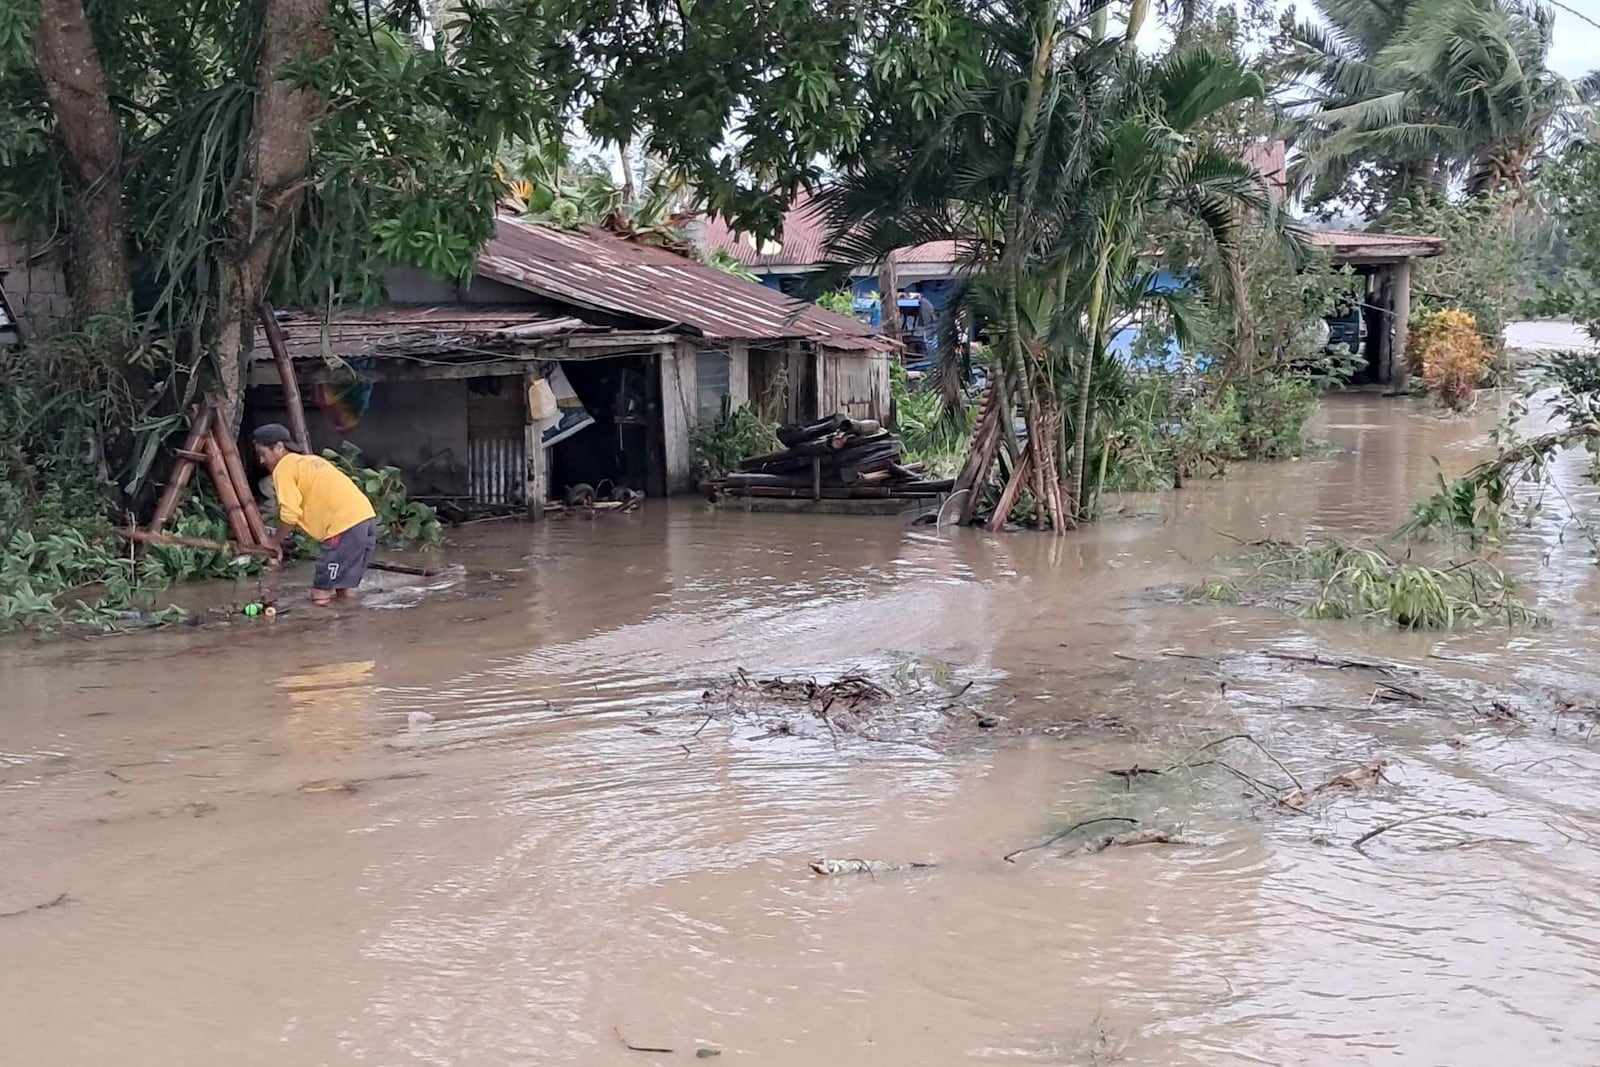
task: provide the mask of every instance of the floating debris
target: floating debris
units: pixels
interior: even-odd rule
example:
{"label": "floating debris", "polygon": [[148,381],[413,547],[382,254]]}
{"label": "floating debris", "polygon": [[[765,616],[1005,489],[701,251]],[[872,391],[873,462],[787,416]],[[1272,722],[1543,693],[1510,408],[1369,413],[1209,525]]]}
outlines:
{"label": "floating debris", "polygon": [[1175,835],[1176,833],[1155,828],[1147,828],[1116,834],[1108,834],[1095,837],[1068,853],[1069,856],[1094,854],[1116,847],[1130,847],[1153,844],[1189,845],[1194,843]]}
{"label": "floating debris", "polygon": [[878,860],[850,859],[819,859],[810,862],[809,866],[812,871],[821,876],[833,876],[857,874],[865,874],[872,875],[907,870],[935,868],[936,864],[925,862],[895,863]]}

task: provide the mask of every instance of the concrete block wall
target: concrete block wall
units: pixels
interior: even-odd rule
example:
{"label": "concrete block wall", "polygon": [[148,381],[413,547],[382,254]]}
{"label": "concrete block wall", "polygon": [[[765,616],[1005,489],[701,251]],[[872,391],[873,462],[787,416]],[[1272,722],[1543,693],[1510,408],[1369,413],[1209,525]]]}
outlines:
{"label": "concrete block wall", "polygon": [[0,271],[6,272],[3,281],[6,294],[28,338],[48,332],[53,325],[66,317],[70,309],[65,277],[58,257],[52,254],[39,255],[37,249],[19,236],[8,222],[0,222]]}

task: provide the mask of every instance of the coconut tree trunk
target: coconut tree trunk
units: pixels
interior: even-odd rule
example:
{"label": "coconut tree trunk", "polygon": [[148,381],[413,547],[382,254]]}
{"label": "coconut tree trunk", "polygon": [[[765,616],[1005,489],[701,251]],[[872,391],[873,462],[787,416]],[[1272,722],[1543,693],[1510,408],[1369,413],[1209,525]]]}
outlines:
{"label": "coconut tree trunk", "polygon": [[[1022,407],[1035,453],[1039,450],[1038,437],[1039,427],[1032,425],[1032,385],[1020,328],[1019,294],[1025,269],[1026,243],[1023,233],[1025,221],[1033,212],[1022,202],[1029,189],[1025,176],[1052,54],[1057,21],[1055,0],[1046,0],[1018,127],[1009,179],[1001,270],[1004,292],[1004,326],[1006,333],[1007,368],[1017,392],[1015,399]],[[1009,405],[1001,414],[1008,424],[1012,417]]]}
{"label": "coconut tree trunk", "polygon": [[130,304],[131,287],[122,199],[121,145],[120,129],[108,96],[104,73],[80,0],[40,0],[39,18],[34,33],[35,58],[75,180],[80,208],[72,223],[68,270],[75,307],[80,315],[111,312]]}
{"label": "coconut tree trunk", "polygon": [[257,307],[265,295],[284,237],[304,197],[316,123],[324,105],[319,95],[286,81],[286,68],[295,58],[327,56],[333,44],[328,22],[330,0],[262,0],[262,47],[255,76],[256,94],[251,135],[245,147],[247,183],[230,216],[230,242],[219,263],[219,318],[214,336],[219,397],[228,426],[236,426],[242,409],[244,365],[251,347]]}

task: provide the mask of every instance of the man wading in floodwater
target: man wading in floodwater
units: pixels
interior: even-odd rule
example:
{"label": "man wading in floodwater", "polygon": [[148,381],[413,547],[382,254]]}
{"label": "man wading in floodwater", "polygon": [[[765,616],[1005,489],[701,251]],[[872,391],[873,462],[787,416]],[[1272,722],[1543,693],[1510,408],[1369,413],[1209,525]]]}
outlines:
{"label": "man wading in floodwater", "polygon": [[375,510],[360,488],[333,464],[319,456],[299,453],[287,428],[279,424],[265,424],[252,433],[255,454],[271,476],[277,501],[277,527],[273,540],[271,566],[282,566],[284,546],[297,527],[322,546],[316,563],[311,601],[325,607],[336,598],[349,599],[363,578],[376,545]]}

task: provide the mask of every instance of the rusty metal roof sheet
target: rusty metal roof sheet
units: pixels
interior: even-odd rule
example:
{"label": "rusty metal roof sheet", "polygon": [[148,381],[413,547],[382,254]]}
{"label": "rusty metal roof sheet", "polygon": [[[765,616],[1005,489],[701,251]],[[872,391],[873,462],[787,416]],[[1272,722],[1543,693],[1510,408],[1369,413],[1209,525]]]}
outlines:
{"label": "rusty metal roof sheet", "polygon": [[[325,320],[321,313],[281,309],[276,315],[291,359],[321,359],[331,356],[345,359],[399,357],[456,352],[509,352],[536,343],[577,333],[606,331],[569,316],[550,316],[530,309],[507,305],[444,304],[440,305],[393,305],[336,311]],[[264,329],[258,325],[252,355],[257,360],[272,360]]]}
{"label": "rusty metal roof sheet", "polygon": [[1427,236],[1331,230],[1314,230],[1310,235],[1313,245],[1328,250],[1336,263],[1346,263],[1370,260],[1392,261],[1409,258],[1425,258],[1441,255],[1446,249],[1445,239]]}
{"label": "rusty metal roof sheet", "polygon": [[716,340],[805,340],[836,349],[890,349],[894,344],[861,322],[785,296],[777,291],[665,250],[621,238],[594,227],[566,230],[501,217],[495,235],[479,254],[476,270],[483,276],[560,302],[646,320]]}
{"label": "rusty metal roof sheet", "polygon": [[[709,249],[726,253],[753,270],[816,267],[826,260],[827,225],[816,211],[814,198],[809,194],[801,194],[786,212],[781,241],[759,243],[752,235],[735,232],[721,215],[708,218],[702,243]],[[968,259],[961,241],[935,241],[896,250],[895,261],[902,264],[959,265]]]}

